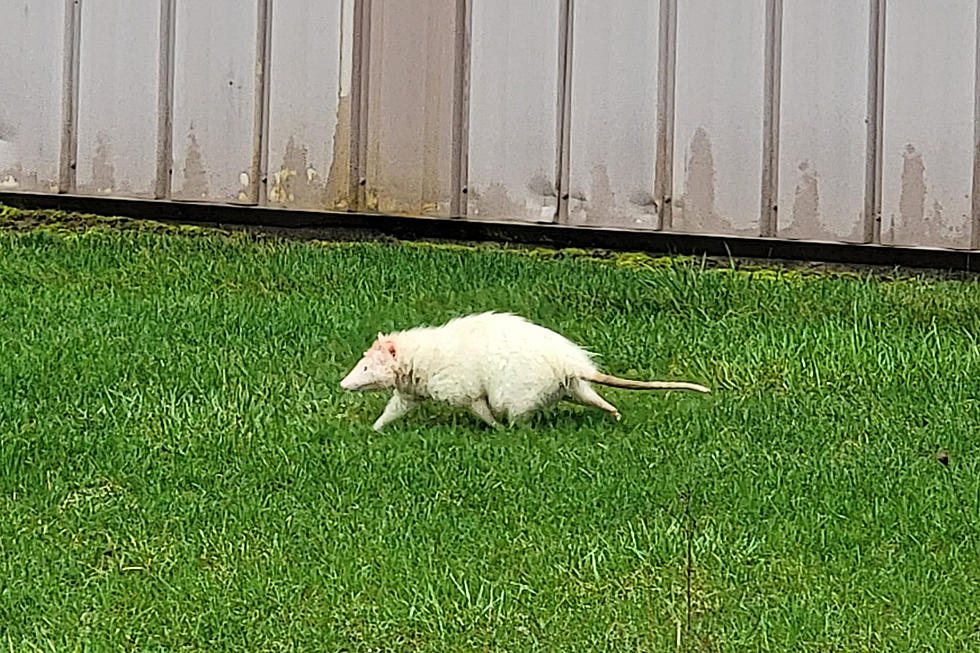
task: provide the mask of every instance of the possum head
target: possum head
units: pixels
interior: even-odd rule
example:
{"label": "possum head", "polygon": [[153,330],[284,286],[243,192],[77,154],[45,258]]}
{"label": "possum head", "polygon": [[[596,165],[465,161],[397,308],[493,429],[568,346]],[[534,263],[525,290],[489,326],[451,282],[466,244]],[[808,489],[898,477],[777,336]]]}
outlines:
{"label": "possum head", "polygon": [[396,357],[396,347],[393,341],[379,333],[376,341],[363,357],[339,384],[344,390],[357,391],[382,390],[394,387],[397,376],[398,363]]}

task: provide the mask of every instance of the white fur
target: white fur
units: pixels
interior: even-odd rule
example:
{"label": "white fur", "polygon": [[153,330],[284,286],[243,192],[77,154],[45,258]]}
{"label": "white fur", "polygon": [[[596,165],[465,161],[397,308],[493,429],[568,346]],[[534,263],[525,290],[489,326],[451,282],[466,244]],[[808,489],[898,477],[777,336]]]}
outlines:
{"label": "white fur", "polygon": [[385,335],[381,334],[362,359],[340,383],[346,390],[371,390],[394,389],[394,395],[383,413],[374,424],[376,431],[411,410],[420,400],[431,399],[469,409],[489,424],[496,425],[496,418],[518,419],[536,409],[566,398],[602,408],[619,419],[619,412],[596,393],[587,382],[598,373],[589,353],[559,334],[515,315],[490,312],[457,318],[440,327],[421,327]]}

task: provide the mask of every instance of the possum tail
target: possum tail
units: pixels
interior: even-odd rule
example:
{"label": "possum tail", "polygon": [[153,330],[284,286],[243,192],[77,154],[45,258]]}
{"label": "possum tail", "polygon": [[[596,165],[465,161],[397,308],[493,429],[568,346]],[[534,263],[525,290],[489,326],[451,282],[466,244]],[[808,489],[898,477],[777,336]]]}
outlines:
{"label": "possum tail", "polygon": [[688,390],[706,393],[710,393],[710,389],[704,386],[692,383],[684,382],[658,381],[642,381],[619,378],[614,376],[596,372],[592,377],[585,380],[608,386],[628,389],[641,390],[674,389]]}

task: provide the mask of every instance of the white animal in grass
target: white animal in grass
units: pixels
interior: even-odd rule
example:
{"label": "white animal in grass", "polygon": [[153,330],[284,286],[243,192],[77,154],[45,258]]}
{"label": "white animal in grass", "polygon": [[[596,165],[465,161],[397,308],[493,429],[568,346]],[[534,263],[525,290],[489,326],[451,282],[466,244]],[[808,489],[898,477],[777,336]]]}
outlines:
{"label": "white animal in grass", "polygon": [[682,389],[707,393],[710,389],[694,383],[626,380],[599,372],[586,351],[559,334],[512,314],[490,312],[457,318],[439,327],[420,327],[385,335],[381,334],[359,362],[339,384],[349,391],[394,390],[394,394],[374,426],[376,431],[407,413],[421,401],[430,399],[469,409],[487,424],[497,427],[499,419],[516,420],[535,410],[564,399],[600,408],[620,420],[620,412],[595,392],[589,382],[629,389]]}

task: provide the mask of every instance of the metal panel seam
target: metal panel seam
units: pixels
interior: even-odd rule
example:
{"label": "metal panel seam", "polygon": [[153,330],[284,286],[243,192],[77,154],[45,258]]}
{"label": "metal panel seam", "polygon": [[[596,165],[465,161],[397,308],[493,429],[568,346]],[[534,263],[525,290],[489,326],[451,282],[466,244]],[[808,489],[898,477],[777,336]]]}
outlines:
{"label": "metal panel seam", "polygon": [[74,192],[76,185],[78,142],[77,126],[78,122],[80,42],[81,38],[81,0],[65,0],[62,94],[62,126],[59,157],[59,172],[58,193]]}
{"label": "metal panel seam", "polygon": [[980,249],[980,0],[978,0],[975,8],[976,14],[975,51],[975,84],[974,93],[975,97],[974,116],[974,147],[973,172],[971,194],[971,207],[970,248],[975,249]]}
{"label": "metal panel seam", "polygon": [[886,0],[870,0],[868,56],[868,85],[867,138],[864,221],[863,240],[867,243],[881,243],[881,235],[882,137],[883,133],[884,59]]}
{"label": "metal panel seam", "polygon": [[569,181],[570,177],[571,79],[572,71],[574,0],[561,0],[559,16],[558,48],[557,130],[555,186],[557,198],[555,221],[563,224],[568,222]]}
{"label": "metal panel seam", "polygon": [[676,0],[660,0],[660,38],[658,55],[657,142],[654,187],[654,199],[657,211],[656,230],[670,229],[672,225],[672,198],[674,143],[674,103],[676,68]]}
{"label": "metal panel seam", "polygon": [[450,208],[450,214],[455,217],[465,216],[467,212],[468,176],[470,55],[471,51],[472,9],[472,0],[456,0],[456,11],[454,49],[454,79],[452,149],[452,170]]}
{"label": "metal panel seam", "polygon": [[779,125],[780,99],[782,0],[768,0],[766,13],[764,94],[762,175],[760,225],[760,235],[764,237],[774,237],[778,229],[778,208],[776,199],[778,195]]}
{"label": "metal panel seam", "polygon": [[268,147],[270,88],[270,81],[272,5],[272,0],[257,0],[256,46],[254,71],[255,75],[255,82],[253,105],[253,131],[252,158],[249,182],[249,202],[255,204],[265,204],[267,197],[268,175]]}
{"label": "metal panel seam", "polygon": [[354,0],[354,8],[352,50],[350,119],[349,178],[348,182],[349,194],[348,202],[351,210],[364,210],[366,201],[366,174],[369,76],[370,66],[371,0]]}
{"label": "metal panel seam", "polygon": [[155,178],[154,199],[170,198],[172,191],[173,156],[174,67],[175,29],[176,0],[160,0],[158,83],[156,172]]}

